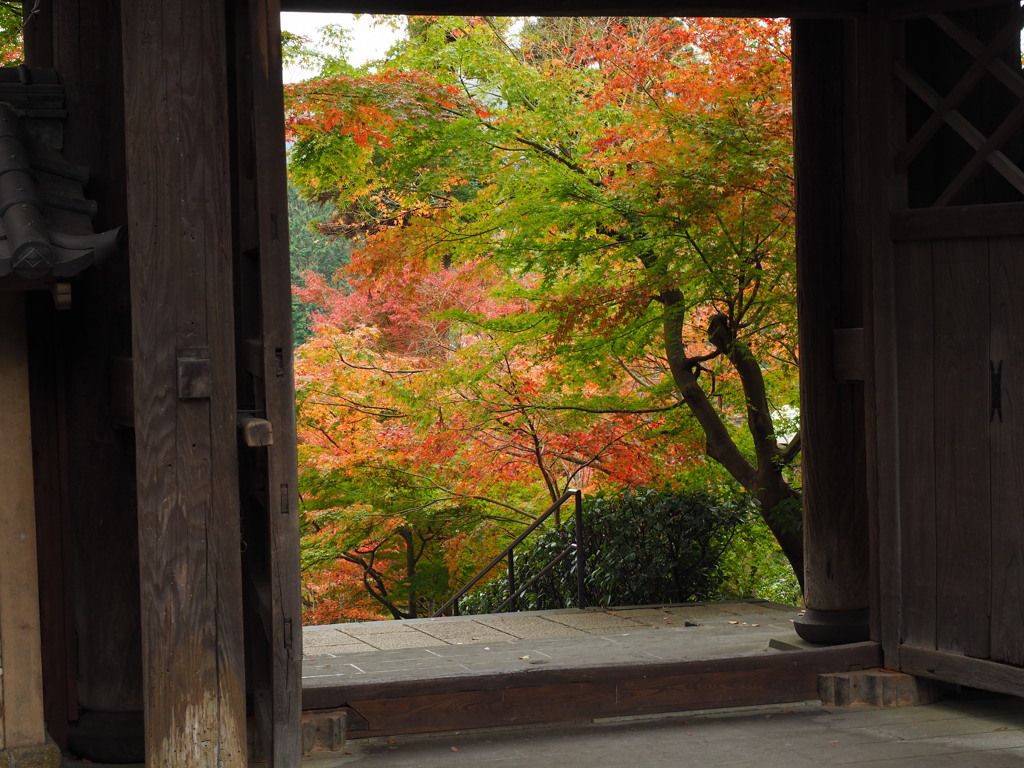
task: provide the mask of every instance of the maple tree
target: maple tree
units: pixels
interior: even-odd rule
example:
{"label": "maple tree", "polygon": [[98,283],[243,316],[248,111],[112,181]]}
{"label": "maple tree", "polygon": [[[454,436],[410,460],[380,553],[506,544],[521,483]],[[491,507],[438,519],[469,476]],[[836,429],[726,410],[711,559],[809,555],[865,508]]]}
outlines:
{"label": "maple tree", "polygon": [[[333,232],[360,239],[348,274],[354,289],[343,296],[324,282],[314,285],[326,312],[316,337],[339,333],[374,361],[344,360],[344,375],[377,373],[310,421],[331,424],[361,415],[377,449],[404,424],[401,455],[436,459],[416,487],[449,491],[450,501],[481,497],[519,509],[539,476],[549,498],[579,466],[624,485],[679,475],[701,465],[694,441],[752,496],[797,574],[803,574],[799,490],[793,484],[800,437],[785,439],[797,397],[788,28],[784,21],[607,18],[514,20],[489,17],[412,18],[408,36],[384,62],[356,69],[326,57],[323,77],[288,87],[292,178],[305,197],[334,203]],[[333,445],[318,460],[379,462],[353,445]],[[482,482],[476,467],[491,467],[501,455],[493,497],[456,482]]]}
{"label": "maple tree", "polygon": [[[331,219],[332,207],[327,203],[309,203],[301,199],[294,188],[288,187],[289,242],[292,285],[300,286],[304,284],[303,273],[311,272],[325,279],[332,280],[342,266],[347,263],[351,246],[346,239],[334,237],[321,231],[323,224]],[[310,314],[317,308],[293,294],[292,304],[293,342],[296,347],[305,342],[311,331]]]}
{"label": "maple tree", "polygon": [[668,462],[693,461],[699,453],[697,446],[675,443],[652,451],[652,434],[665,424],[661,414],[585,413],[544,404],[558,399],[545,391],[544,378],[553,362],[539,362],[539,349],[502,348],[500,335],[448,319],[447,313],[472,307],[498,318],[514,311],[518,305],[489,298],[497,274],[486,261],[444,270],[417,269],[407,262],[391,280],[386,269],[361,277],[357,274],[368,249],[357,249],[345,273],[351,286],[338,287],[311,272],[298,295],[323,310],[314,319],[314,335],[298,350],[296,365],[305,538],[304,563],[310,580],[308,621],[324,620],[339,597],[338,578],[353,583],[352,566],[358,567],[358,589],[369,594],[395,618],[410,618],[432,610],[540,511],[571,487],[625,486],[667,475]]}
{"label": "maple tree", "polygon": [[[0,0],[0,60],[3,66],[15,66],[24,62],[24,50],[23,29],[25,22],[23,18],[23,3],[12,0]],[[39,13],[38,3],[32,9],[32,15]]]}

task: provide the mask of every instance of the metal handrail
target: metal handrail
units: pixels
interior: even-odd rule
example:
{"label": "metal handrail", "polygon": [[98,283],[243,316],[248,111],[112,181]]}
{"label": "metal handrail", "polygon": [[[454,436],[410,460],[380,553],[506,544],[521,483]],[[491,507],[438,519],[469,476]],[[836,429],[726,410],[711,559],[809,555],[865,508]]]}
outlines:
{"label": "metal handrail", "polygon": [[[431,615],[432,618],[444,615],[451,609],[454,615],[459,615],[459,600],[463,597],[500,563],[504,560],[508,561],[507,575],[509,586],[509,597],[499,605],[498,613],[508,605],[515,612],[517,598],[575,548],[577,579],[577,604],[580,609],[585,607],[584,575],[585,557],[583,534],[582,492],[576,489],[568,489],[543,513],[530,524],[516,539],[494,558],[450,599]],[[540,572],[520,587],[516,588],[513,550],[520,544],[552,515],[558,513],[562,507],[570,498],[574,499],[575,541],[567,547],[543,568]]]}

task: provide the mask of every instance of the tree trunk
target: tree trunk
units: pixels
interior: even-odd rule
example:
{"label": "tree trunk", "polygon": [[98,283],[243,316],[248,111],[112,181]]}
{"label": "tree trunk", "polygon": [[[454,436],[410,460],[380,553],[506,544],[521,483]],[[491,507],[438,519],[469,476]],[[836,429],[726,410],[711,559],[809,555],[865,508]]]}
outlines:
{"label": "tree trunk", "polygon": [[746,346],[737,342],[725,316],[714,316],[709,327],[709,337],[718,352],[726,357],[740,376],[747,404],[747,424],[754,442],[756,464],[750,461],[737,446],[720,414],[714,407],[697,379],[698,365],[701,359],[688,357],[682,338],[684,300],[680,290],[664,291],[660,299],[665,308],[663,335],[666,355],[674,381],[685,402],[701,426],[705,436],[705,452],[716,461],[757,500],[762,516],[794,570],[802,590],[804,575],[804,567],[801,496],[789,486],[782,474],[785,460],[776,439],[760,367]]}
{"label": "tree trunk", "polygon": [[804,560],[802,518],[802,496],[792,489],[777,470],[773,469],[753,493],[758,502],[761,516],[777,540],[784,554],[790,562],[802,591],[804,584]]}

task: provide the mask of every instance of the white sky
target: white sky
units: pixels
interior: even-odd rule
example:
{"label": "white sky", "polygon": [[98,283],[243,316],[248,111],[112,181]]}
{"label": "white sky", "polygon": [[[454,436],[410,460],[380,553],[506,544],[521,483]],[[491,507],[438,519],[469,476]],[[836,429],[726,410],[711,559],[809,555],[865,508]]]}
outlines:
{"label": "white sky", "polygon": [[[357,19],[353,14],[335,13],[306,13],[284,12],[281,16],[282,29],[297,35],[309,38],[315,43],[320,28],[327,25],[339,25],[351,31],[350,42],[351,47],[350,62],[354,64],[360,64],[383,55],[398,36],[395,30],[386,26],[375,25],[371,15],[362,15]],[[284,82],[295,82],[315,74],[296,68],[285,67]]]}

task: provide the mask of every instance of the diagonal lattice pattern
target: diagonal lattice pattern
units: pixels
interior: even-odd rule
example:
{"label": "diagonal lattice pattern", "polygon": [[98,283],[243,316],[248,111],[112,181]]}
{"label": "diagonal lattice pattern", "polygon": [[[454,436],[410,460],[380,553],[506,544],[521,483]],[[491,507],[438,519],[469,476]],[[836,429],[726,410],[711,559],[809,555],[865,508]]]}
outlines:
{"label": "diagonal lattice pattern", "polygon": [[[908,113],[906,141],[896,154],[896,171],[907,174],[910,188],[918,190],[910,207],[940,206],[1024,199],[1024,147],[1021,140],[1024,123],[1024,76],[1021,65],[1021,31],[1024,26],[1024,7],[994,8],[1002,16],[993,23],[994,13],[969,15],[937,14],[908,24],[906,55],[894,61],[894,74],[907,91]],[[993,169],[1002,182],[982,181],[983,172],[990,176]]]}

